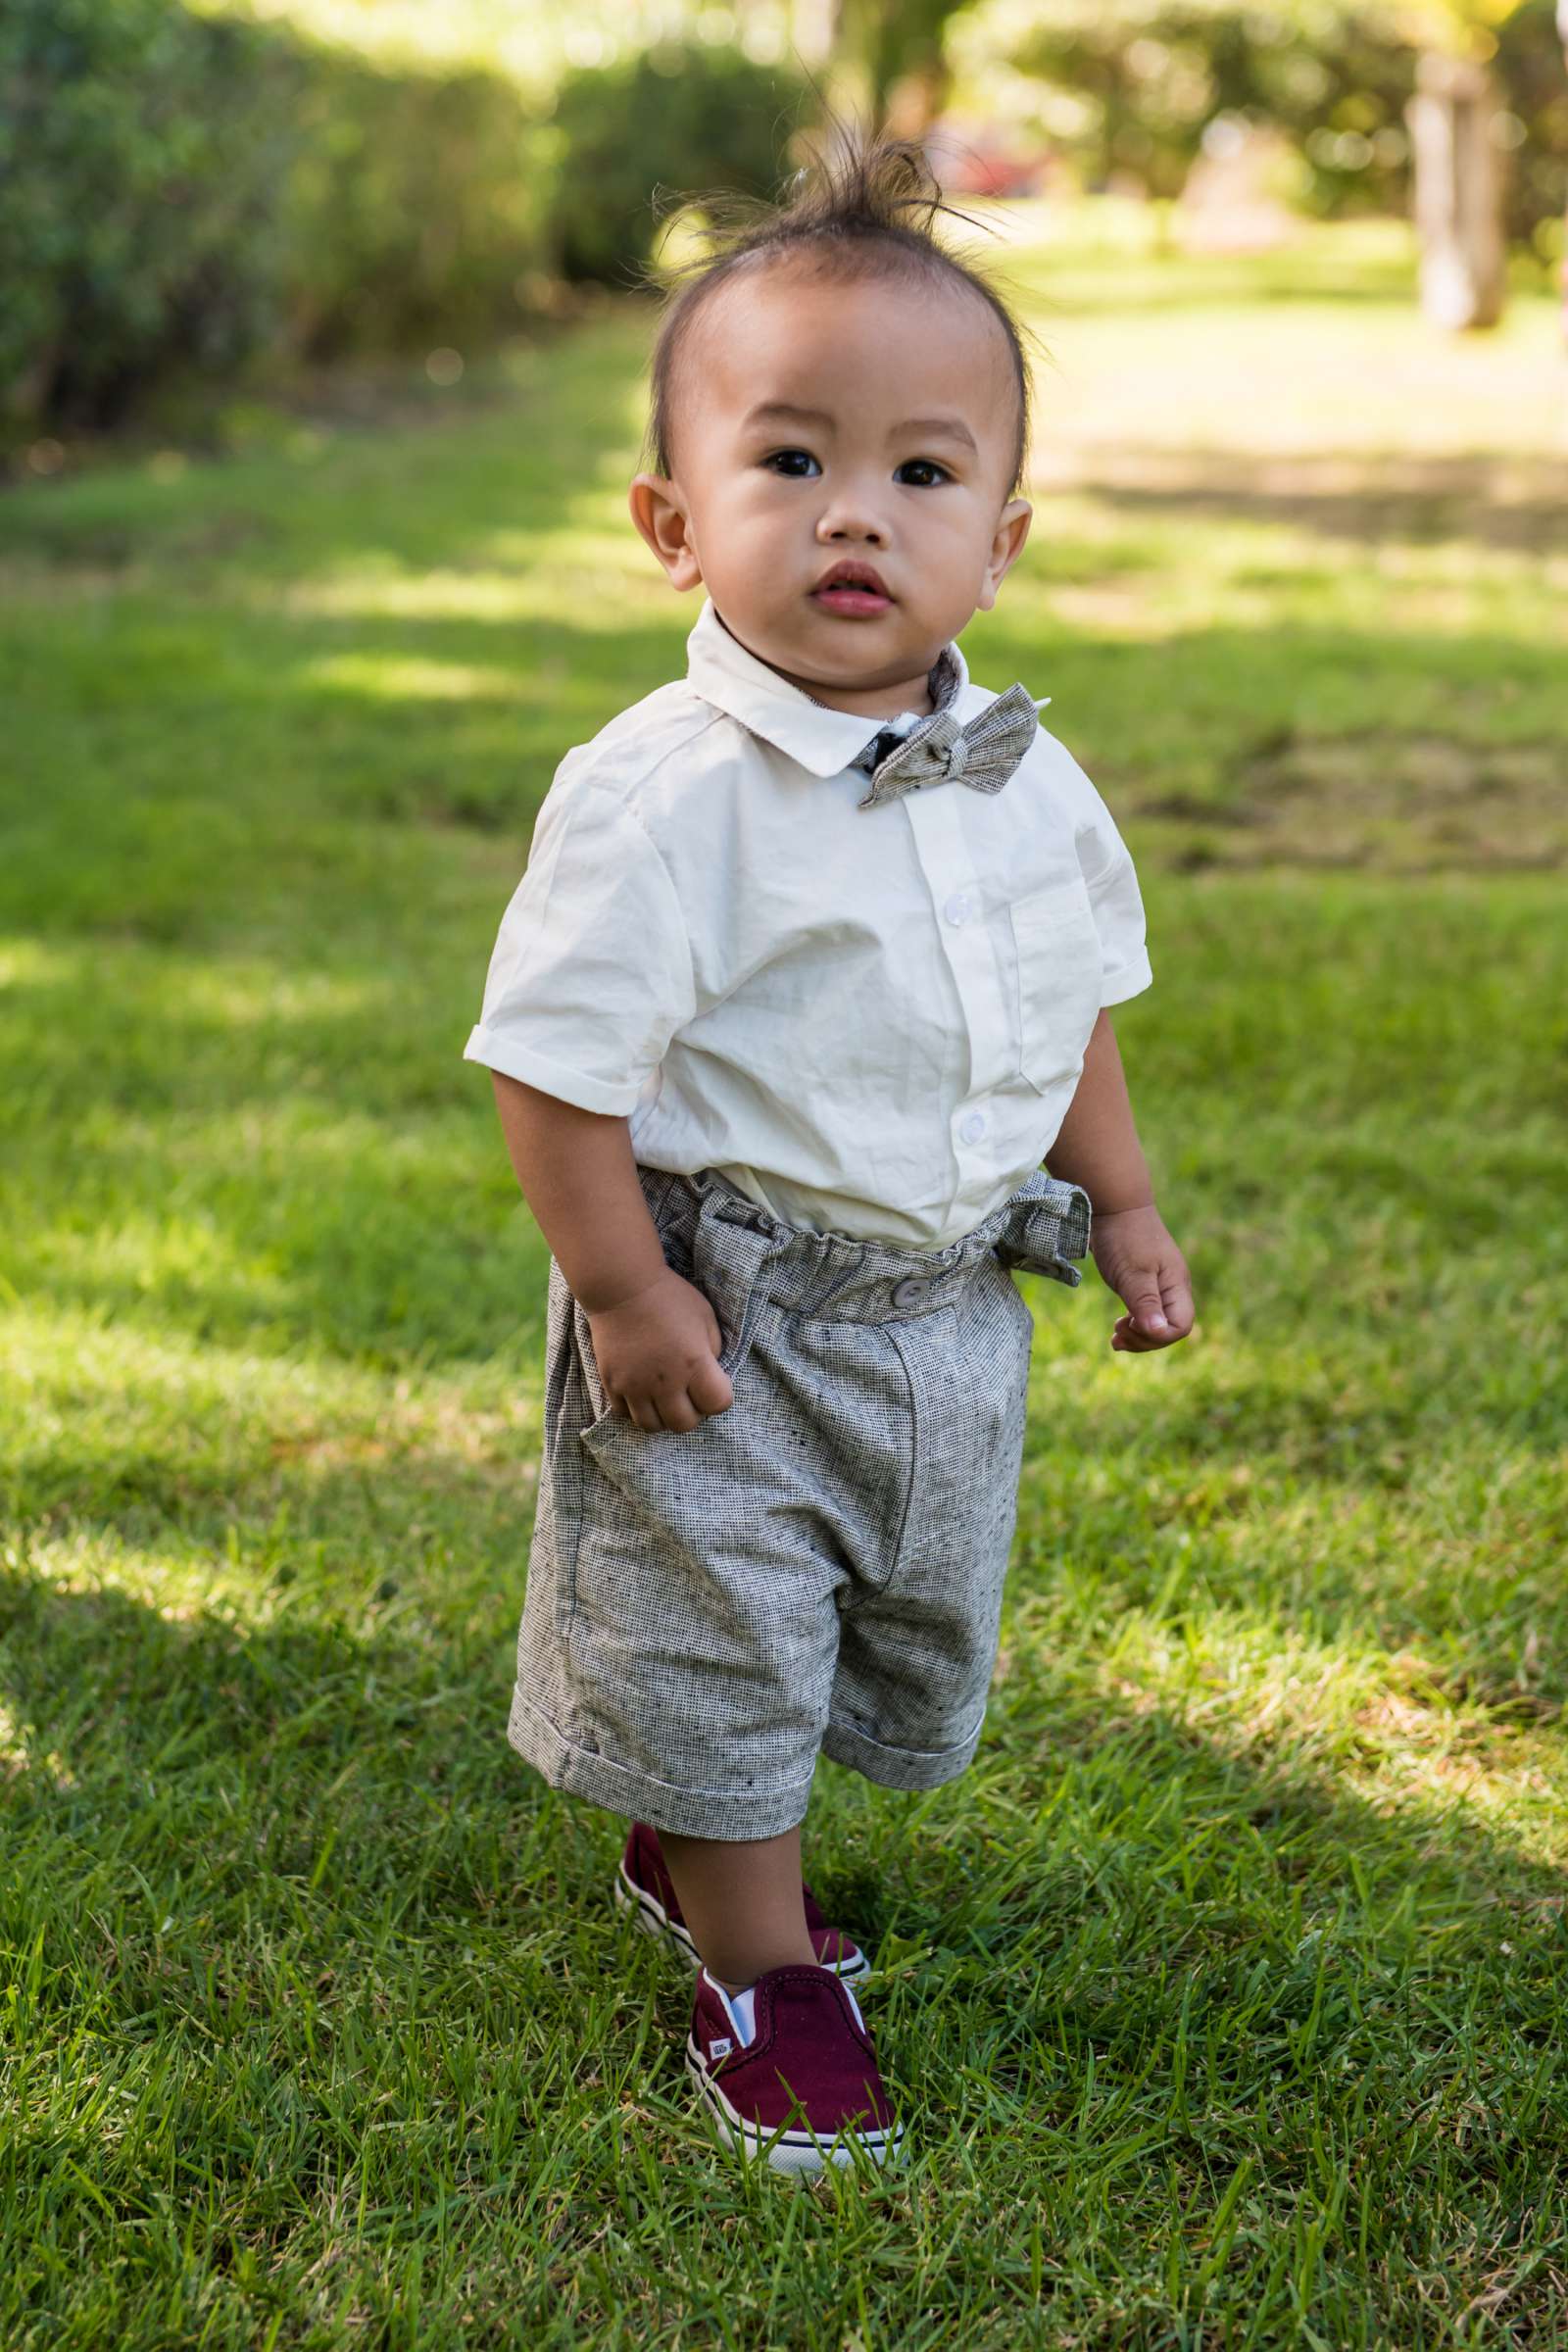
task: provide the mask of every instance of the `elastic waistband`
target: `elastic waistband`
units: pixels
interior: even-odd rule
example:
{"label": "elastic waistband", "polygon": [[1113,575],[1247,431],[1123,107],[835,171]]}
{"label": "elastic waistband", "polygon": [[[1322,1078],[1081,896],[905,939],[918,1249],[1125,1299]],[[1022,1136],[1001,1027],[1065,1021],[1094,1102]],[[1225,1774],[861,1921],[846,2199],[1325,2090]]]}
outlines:
{"label": "elastic waistband", "polygon": [[637,1175],[667,1251],[690,1264],[692,1278],[709,1294],[722,1322],[726,1298],[739,1309],[764,1298],[793,1311],[832,1320],[881,1322],[936,1311],[959,1298],[981,1263],[994,1252],[1004,1264],[1076,1286],[1082,1277],[1073,1261],[1087,1254],[1091,1205],[1083,1190],[1039,1170],[981,1223],[942,1250],[926,1250],[792,1227],[767,1213],[713,1169],[684,1175],[639,1165]]}

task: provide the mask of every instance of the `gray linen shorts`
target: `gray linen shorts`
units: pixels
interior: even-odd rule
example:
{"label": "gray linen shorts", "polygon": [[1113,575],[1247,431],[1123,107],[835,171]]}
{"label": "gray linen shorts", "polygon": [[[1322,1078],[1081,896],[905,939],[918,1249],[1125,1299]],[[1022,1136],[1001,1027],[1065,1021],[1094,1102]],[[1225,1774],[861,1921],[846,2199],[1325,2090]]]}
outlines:
{"label": "gray linen shorts", "polygon": [[673,1833],[729,1840],[770,1838],[803,1819],[819,1751],[894,1788],[926,1789],[958,1775],[972,1758],[982,1728],[1015,1516],[1033,1320],[1009,1270],[1018,1267],[1076,1285],[1090,1231],[1085,1193],[1040,1170],[968,1236],[935,1252],[810,1233],[779,1223],[711,1170],[691,1178],[639,1166],[638,1175],[669,1263],[708,1296],[721,1328],[734,1403],[688,1433],[648,1432],[607,1409],[586,1316],[551,1260],[543,1455],[508,1739],[552,1786]]}

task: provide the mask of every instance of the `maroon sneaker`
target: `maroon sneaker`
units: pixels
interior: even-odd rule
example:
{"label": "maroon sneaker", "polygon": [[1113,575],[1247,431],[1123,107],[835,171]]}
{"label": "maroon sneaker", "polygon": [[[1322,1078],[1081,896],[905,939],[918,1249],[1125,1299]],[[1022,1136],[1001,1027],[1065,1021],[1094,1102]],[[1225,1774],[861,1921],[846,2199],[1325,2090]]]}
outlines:
{"label": "maroon sneaker", "polygon": [[853,1992],[829,1969],[788,1964],[763,1974],[746,1995],[729,1997],[703,1968],[697,1982],[686,2064],[723,2141],[782,2172],[820,2172],[825,2162],[851,2165],[857,2145],[876,2164],[898,2154],[902,2138],[877,2068],[874,2050]]}
{"label": "maroon sneaker", "polygon": [[[693,1969],[701,1967],[701,1958],[686,1926],[662,1855],[658,1834],[651,1826],[633,1822],[612,1891],[620,1908],[635,1911],[641,1929],[685,1959]],[[807,1927],[819,1963],[845,1981],[859,1980],[870,1973],[870,1961],[847,1934],[829,1926],[809,1887],[803,1884]]]}

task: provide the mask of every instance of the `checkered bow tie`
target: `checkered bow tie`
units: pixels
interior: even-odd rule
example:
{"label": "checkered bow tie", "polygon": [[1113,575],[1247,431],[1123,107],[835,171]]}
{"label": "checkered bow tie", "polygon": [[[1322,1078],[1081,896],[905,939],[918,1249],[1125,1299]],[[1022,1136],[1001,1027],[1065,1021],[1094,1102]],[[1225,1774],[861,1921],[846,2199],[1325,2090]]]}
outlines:
{"label": "checkered bow tie", "polygon": [[999,697],[966,725],[959,723],[951,707],[956,692],[956,668],[946,649],[928,677],[936,708],[903,737],[881,729],[853,763],[871,775],[871,787],[857,805],[863,809],[883,805],[910,790],[956,779],[985,794],[1001,791],[1028,751],[1040,723],[1038,712],[1052,698],[1031,698],[1020,682]]}

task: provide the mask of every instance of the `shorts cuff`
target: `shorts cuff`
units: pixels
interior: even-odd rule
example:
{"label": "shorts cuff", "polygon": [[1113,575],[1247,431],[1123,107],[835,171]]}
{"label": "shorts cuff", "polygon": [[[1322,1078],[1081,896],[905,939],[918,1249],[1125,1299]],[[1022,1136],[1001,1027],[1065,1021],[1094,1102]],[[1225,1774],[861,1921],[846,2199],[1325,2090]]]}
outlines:
{"label": "shorts cuff", "polygon": [[880,1743],[859,1730],[831,1720],[822,1739],[822,1753],[834,1761],[857,1770],[876,1783],[898,1789],[922,1790],[937,1787],[960,1775],[973,1759],[983,1730],[984,1710],[969,1736],[952,1747],[935,1751],[914,1750]]}
{"label": "shorts cuff", "polygon": [[783,1834],[805,1819],[812,1777],[779,1789],[721,1790],[680,1788],[574,1744],[514,1687],[508,1729],[509,1742],[557,1789],[670,1834],[732,1841],[760,1839]]}

